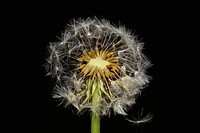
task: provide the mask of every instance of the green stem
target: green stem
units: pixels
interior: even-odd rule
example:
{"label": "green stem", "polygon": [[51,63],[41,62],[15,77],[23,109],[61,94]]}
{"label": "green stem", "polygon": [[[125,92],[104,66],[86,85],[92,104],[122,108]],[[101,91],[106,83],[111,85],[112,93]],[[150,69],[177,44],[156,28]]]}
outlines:
{"label": "green stem", "polygon": [[92,89],[93,93],[92,98],[92,109],[91,124],[91,133],[100,133],[100,109],[98,105],[98,103],[100,99],[100,81],[94,80],[93,83]]}

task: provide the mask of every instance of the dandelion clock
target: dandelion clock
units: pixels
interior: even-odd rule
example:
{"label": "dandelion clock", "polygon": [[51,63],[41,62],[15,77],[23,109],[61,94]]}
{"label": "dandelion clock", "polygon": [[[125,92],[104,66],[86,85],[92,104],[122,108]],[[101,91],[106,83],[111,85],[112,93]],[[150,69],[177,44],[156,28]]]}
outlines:
{"label": "dandelion clock", "polygon": [[103,19],[99,20],[96,18],[89,18],[85,20],[81,19],[75,20],[68,25],[59,42],[50,43],[49,48],[49,56],[47,59],[47,74],[56,78],[56,83],[55,88],[53,91],[53,97],[61,100],[62,104],[66,107],[72,105],[80,112],[86,109],[91,112],[91,133],[100,133],[100,118],[104,115],[110,115],[112,110],[115,114],[127,115],[126,111],[130,106],[135,105],[136,97],[149,82],[149,76],[145,75],[146,70],[150,65],[150,63],[142,52],[143,43],[139,42],[135,36],[130,33],[123,27],[118,27],[114,26],[108,21]]}

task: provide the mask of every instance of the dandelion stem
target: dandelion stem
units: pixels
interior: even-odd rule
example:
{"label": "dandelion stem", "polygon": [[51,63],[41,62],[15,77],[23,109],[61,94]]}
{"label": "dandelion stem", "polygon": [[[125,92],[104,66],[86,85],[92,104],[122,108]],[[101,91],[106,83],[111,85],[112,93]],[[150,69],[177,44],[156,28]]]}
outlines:
{"label": "dandelion stem", "polygon": [[100,106],[99,108],[98,103],[100,99],[100,88],[101,84],[100,81],[94,80],[90,80],[90,82],[93,82],[92,91],[93,91],[92,100],[92,109],[91,124],[91,133],[100,133]]}

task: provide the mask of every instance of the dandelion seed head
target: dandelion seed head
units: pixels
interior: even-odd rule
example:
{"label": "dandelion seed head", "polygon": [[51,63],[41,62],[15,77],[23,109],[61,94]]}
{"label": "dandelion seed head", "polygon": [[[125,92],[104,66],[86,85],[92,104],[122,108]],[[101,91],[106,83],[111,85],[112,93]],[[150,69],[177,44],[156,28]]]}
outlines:
{"label": "dandelion seed head", "polygon": [[53,92],[53,97],[61,99],[62,103],[67,106],[71,104],[80,111],[84,109],[88,109],[92,110],[91,105],[91,100],[92,90],[88,89],[86,85],[87,79],[89,78],[93,80],[99,80],[101,84],[100,91],[101,98],[99,101],[98,105],[101,109],[101,115],[109,115],[111,110],[118,114],[126,115],[126,111],[131,105],[135,104],[136,96],[149,82],[149,76],[146,75],[146,70],[151,64],[142,52],[143,47],[143,43],[138,41],[137,38],[123,27],[117,27],[110,24],[110,22],[104,19],[100,20],[96,18],[89,18],[87,19],[81,19],[75,20],[67,26],[66,30],[62,35],[60,42],[50,43],[49,48],[49,56],[47,59],[48,66],[47,67],[48,75],[52,75],[53,77],[57,77],[56,87]]}

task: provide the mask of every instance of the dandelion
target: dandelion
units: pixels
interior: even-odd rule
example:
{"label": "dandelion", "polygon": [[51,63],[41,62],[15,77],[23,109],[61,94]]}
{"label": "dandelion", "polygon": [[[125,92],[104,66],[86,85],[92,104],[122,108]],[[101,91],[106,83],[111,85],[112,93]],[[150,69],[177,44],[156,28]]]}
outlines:
{"label": "dandelion", "polygon": [[49,50],[50,55],[47,59],[48,65],[48,75],[51,75],[57,79],[55,89],[53,92],[53,97],[60,99],[65,106],[72,105],[80,112],[86,109],[90,110],[92,113],[92,133],[98,133],[100,130],[100,116],[111,114],[111,109],[116,114],[126,115],[127,108],[134,104],[137,96],[149,81],[149,77],[145,73],[150,63],[142,52],[143,44],[137,40],[138,39],[123,27],[118,27],[111,25],[109,21],[103,19],[99,20],[96,18],[89,18],[85,20],[82,19],[76,20],[70,23],[63,34],[60,42],[50,43]]}

